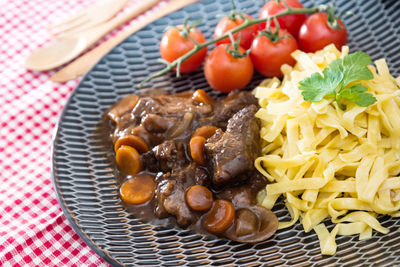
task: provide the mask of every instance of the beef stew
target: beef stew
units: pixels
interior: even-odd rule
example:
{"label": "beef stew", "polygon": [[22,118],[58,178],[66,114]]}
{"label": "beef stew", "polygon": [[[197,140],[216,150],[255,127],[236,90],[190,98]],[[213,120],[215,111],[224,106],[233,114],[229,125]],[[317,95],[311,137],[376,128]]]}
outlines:
{"label": "beef stew", "polygon": [[114,145],[116,163],[121,184],[120,195],[123,202],[132,212],[151,219],[173,217],[180,227],[189,227],[223,236],[236,241],[247,243],[259,242],[268,238],[275,233],[278,223],[276,216],[270,211],[256,204],[256,194],[266,186],[266,179],[254,169],[254,161],[260,153],[259,121],[254,117],[257,107],[257,101],[249,91],[232,92],[224,99],[217,102],[200,89],[172,95],[142,96],[130,95],[117,102],[106,114],[106,120],[109,126],[109,137]]}

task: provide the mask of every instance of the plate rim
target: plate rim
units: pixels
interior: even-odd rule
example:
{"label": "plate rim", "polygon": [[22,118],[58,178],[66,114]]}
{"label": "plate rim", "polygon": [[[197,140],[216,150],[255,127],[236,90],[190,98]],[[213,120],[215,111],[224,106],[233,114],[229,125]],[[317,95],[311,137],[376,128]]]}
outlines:
{"label": "plate rim", "polygon": [[[64,214],[69,222],[71,226],[78,235],[98,256],[112,266],[124,266],[124,265],[99,246],[88,236],[79,224],[66,203],[59,186],[59,174],[56,174],[56,153],[55,148],[61,129],[60,125],[73,99],[78,93],[83,84],[89,80],[87,78],[100,62],[101,62],[109,55],[111,54],[122,45],[130,38],[137,33],[137,32],[128,36],[93,65],[89,71],[84,75],[70,93],[60,113],[59,114],[53,130],[51,141],[50,157],[51,163],[51,168],[50,168],[52,184],[58,201]],[[142,28],[139,31],[144,29],[150,25],[170,15],[180,11],[185,8],[201,3],[202,0],[200,1],[181,8],[156,20]]]}
{"label": "plate rim", "polygon": [[[92,69],[87,72],[82,78],[81,80],[72,91],[66,101],[60,113],[56,123],[54,129],[51,140],[51,145],[50,156],[51,166],[50,170],[51,174],[51,178],[56,197],[60,205],[63,212],[70,224],[73,229],[85,243],[87,245],[101,258],[106,261],[113,266],[117,267],[124,266],[118,261],[112,257],[104,250],[97,246],[95,242],[89,237],[79,225],[71,212],[66,204],[61,192],[59,188],[58,178],[60,178],[56,175],[55,150],[55,146],[59,135],[61,122],[71,102],[73,97],[77,94],[78,89],[83,82],[84,82],[86,77],[90,72],[104,57],[108,55],[108,53],[94,65]],[[112,49],[109,53],[118,47],[119,45]],[[122,44],[129,36],[120,43]]]}
{"label": "plate rim", "polygon": [[58,179],[58,175],[56,175],[55,152],[55,146],[60,130],[60,125],[71,102],[73,97],[76,95],[78,90],[85,81],[87,76],[91,73],[102,60],[122,45],[128,39],[139,32],[155,22],[160,20],[183,9],[197,4],[202,1],[198,1],[182,7],[161,17],[150,23],[136,32],[129,35],[109,51],[90,68],[73,89],[67,99],[57,119],[53,132],[50,145],[51,145],[50,154],[51,168],[50,168],[52,184],[58,201],[65,216],[74,230],[85,243],[87,245],[101,258],[113,266],[117,267],[124,266],[124,265],[98,246],[96,244],[84,231],[79,225],[66,204],[59,187]]}

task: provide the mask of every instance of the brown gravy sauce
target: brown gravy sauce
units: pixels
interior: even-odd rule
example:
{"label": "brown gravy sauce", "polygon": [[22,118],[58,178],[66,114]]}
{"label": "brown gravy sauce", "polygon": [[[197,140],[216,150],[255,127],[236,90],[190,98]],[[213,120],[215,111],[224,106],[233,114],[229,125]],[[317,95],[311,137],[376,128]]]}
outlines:
{"label": "brown gravy sauce", "polygon": [[[156,225],[172,224],[202,233],[209,233],[204,227],[204,219],[211,214],[211,210],[203,212],[192,210],[185,201],[185,193],[192,185],[203,185],[212,192],[214,202],[218,199],[225,200],[234,205],[235,217],[229,227],[222,232],[212,232],[236,241],[248,243],[260,242],[271,236],[277,230],[277,219],[271,211],[257,205],[256,193],[266,186],[266,179],[256,171],[253,165],[254,160],[259,154],[259,123],[254,116],[257,109],[257,102],[250,92],[232,92],[224,100],[207,103],[194,97],[194,92],[190,91],[173,95],[161,95],[127,96],[118,102],[106,112],[105,122],[108,142],[115,144],[118,139],[131,135],[137,135],[147,143],[149,151],[141,154],[142,168],[139,173],[152,175],[156,183],[155,195],[148,201],[142,204],[132,205],[122,202],[124,207],[137,217],[151,222]],[[193,161],[189,144],[195,130],[204,125],[211,125],[220,129],[207,139],[203,149],[206,162],[204,167]],[[115,153],[111,153],[117,180],[120,185],[135,176],[119,172],[115,159]]]}

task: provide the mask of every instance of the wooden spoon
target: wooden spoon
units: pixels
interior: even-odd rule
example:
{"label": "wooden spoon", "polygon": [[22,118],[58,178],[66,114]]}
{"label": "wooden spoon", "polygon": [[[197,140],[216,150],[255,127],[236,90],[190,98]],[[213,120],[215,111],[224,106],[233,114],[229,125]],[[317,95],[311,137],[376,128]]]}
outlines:
{"label": "wooden spoon", "polygon": [[76,78],[86,73],[104,56],[116,46],[128,37],[141,29],[150,23],[187,5],[197,2],[199,0],[170,0],[167,4],[158,10],[154,11],[151,15],[147,16],[133,25],[124,30],[108,40],[104,42],[84,55],[78,58],[64,67],[52,76],[50,79],[55,82],[65,82]]}
{"label": "wooden spoon", "polygon": [[105,35],[153,6],[161,0],[147,0],[145,1],[141,1],[129,12],[113,19],[105,23],[92,28],[83,30],[75,35],[69,35],[63,38],[57,39],[48,45],[38,49],[28,57],[25,63],[26,68],[33,70],[40,70],[40,71],[53,69],[68,62],[76,57],[99,40]]}

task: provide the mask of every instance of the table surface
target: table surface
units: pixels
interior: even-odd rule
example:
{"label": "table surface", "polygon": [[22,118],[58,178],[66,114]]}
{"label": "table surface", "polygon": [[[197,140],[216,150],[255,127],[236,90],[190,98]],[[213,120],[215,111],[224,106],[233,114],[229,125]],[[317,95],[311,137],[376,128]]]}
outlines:
{"label": "table surface", "polygon": [[[0,177],[0,266],[109,266],[96,253],[91,250],[73,230],[58,204],[51,180],[51,170],[50,155],[52,135],[60,113],[73,89],[79,83],[78,79],[61,84],[50,81],[50,77],[56,71],[41,72],[25,70],[24,60],[30,53],[50,40],[51,36],[46,27],[96,1],[95,0],[0,0],[0,168],[1,172]],[[162,8],[164,1],[153,9],[138,17],[140,19],[158,8]],[[117,30],[105,37],[105,40],[119,31]],[[132,5],[141,0],[132,0]]]}

